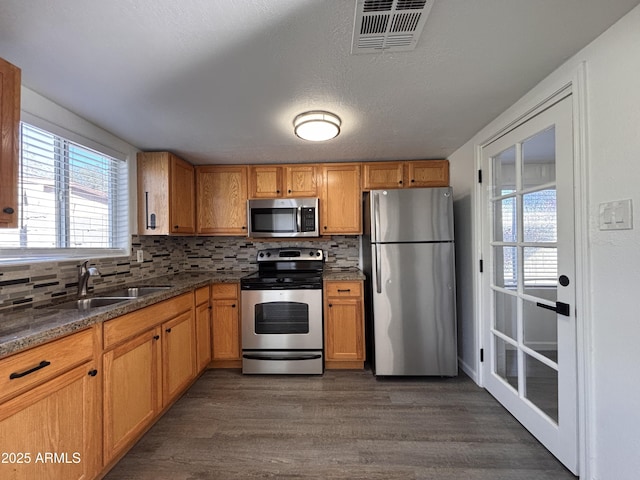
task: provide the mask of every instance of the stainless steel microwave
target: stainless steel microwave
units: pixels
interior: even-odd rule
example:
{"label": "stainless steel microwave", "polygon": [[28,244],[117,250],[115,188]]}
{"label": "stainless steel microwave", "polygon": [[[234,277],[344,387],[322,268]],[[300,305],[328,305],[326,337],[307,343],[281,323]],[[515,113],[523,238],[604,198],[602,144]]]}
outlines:
{"label": "stainless steel microwave", "polygon": [[289,198],[285,199],[248,199],[248,237],[319,237],[318,198]]}

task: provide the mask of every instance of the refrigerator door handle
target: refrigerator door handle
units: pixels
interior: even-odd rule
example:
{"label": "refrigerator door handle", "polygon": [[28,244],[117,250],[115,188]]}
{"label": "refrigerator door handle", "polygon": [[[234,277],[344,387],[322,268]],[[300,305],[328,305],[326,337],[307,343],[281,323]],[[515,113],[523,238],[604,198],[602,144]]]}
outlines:
{"label": "refrigerator door handle", "polygon": [[376,242],[375,247],[375,266],[376,286],[376,290],[378,294],[382,293],[381,277],[380,258],[380,244]]}
{"label": "refrigerator door handle", "polygon": [[373,240],[375,243],[379,242],[380,222],[380,214],[379,197],[379,193],[374,193],[373,197],[373,219],[374,223]]}
{"label": "refrigerator door handle", "polygon": [[382,293],[380,261],[380,246],[379,242],[380,222],[380,217],[379,194],[374,192],[373,197],[373,231],[372,240],[375,246],[374,252],[375,258],[375,276],[376,290],[378,294]]}

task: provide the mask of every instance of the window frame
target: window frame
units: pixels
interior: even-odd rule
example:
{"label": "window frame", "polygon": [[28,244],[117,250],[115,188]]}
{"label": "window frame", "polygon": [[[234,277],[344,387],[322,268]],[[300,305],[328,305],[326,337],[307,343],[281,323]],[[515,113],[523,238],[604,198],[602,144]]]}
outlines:
{"label": "window frame", "polygon": [[[130,172],[128,156],[120,152],[88,138],[70,131],[23,111],[20,126],[21,132],[23,124],[42,130],[54,136],[57,141],[61,141],[66,145],[65,150],[71,145],[75,144],[81,147],[123,162],[123,166],[119,173],[118,192],[114,199],[120,206],[119,216],[114,219],[114,223],[124,224],[117,233],[116,246],[102,248],[98,247],[83,248],[67,247],[43,248],[0,247],[0,266],[40,262],[49,262],[82,259],[129,257],[131,249],[131,222],[130,201],[131,197]],[[56,230],[57,236],[61,227],[68,228],[69,216],[67,212],[63,222],[58,223]],[[22,139],[19,143],[19,168],[22,161]],[[113,236],[116,231],[114,226],[109,235]],[[109,202],[110,214],[113,207],[113,202]],[[22,209],[22,200],[17,205]],[[62,190],[67,194],[68,190]]]}

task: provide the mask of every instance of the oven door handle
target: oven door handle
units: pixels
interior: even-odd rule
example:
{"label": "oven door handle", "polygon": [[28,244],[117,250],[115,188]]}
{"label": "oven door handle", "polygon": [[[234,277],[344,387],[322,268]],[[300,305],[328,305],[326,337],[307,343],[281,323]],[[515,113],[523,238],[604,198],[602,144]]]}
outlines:
{"label": "oven door handle", "polygon": [[301,232],[302,230],[302,224],[301,220],[302,214],[302,207],[298,207],[297,210],[296,218],[297,224],[297,232]]}
{"label": "oven door handle", "polygon": [[248,354],[243,354],[243,358],[257,360],[273,360],[277,361],[296,360],[310,360],[322,358],[322,354],[302,354],[293,356],[291,355],[264,354],[250,354],[246,353]]}

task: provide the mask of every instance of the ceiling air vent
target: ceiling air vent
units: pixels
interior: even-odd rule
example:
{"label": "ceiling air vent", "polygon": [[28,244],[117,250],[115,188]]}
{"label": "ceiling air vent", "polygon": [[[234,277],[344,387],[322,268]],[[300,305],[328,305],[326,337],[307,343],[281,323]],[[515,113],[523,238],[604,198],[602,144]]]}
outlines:
{"label": "ceiling air vent", "polygon": [[425,24],[434,0],[357,0],[351,54],[379,53],[385,51],[409,51],[414,49]]}

